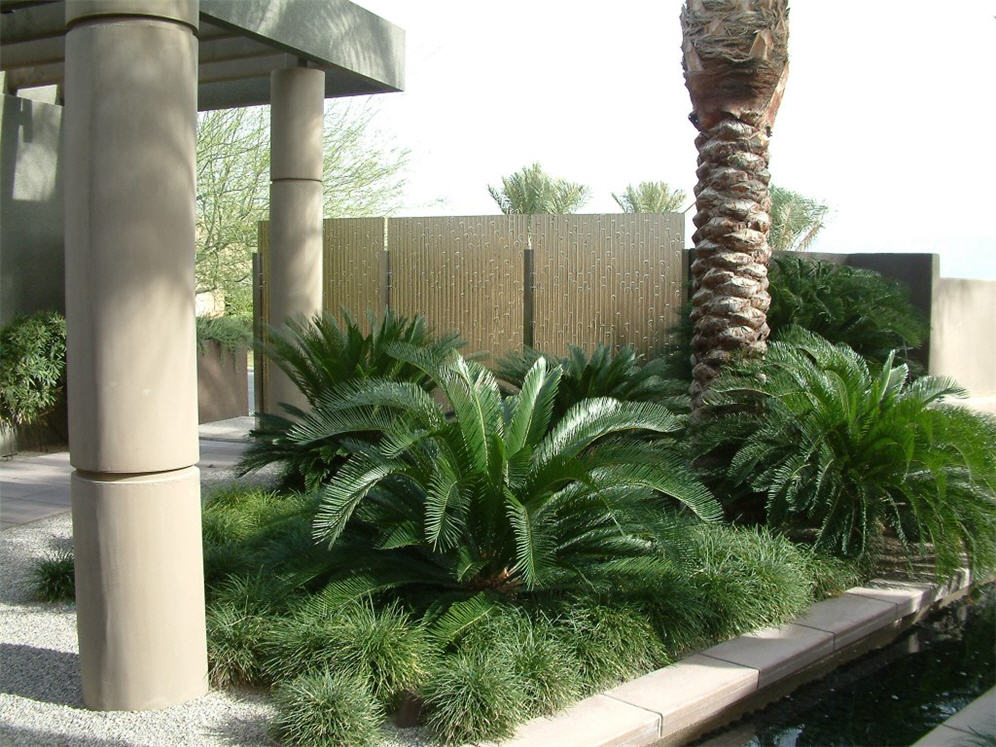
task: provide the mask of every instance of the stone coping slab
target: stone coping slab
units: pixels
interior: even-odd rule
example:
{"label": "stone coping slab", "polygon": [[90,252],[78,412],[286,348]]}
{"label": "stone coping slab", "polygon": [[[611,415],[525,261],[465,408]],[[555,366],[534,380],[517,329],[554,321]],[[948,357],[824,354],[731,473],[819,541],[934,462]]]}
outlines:
{"label": "stone coping slab", "polygon": [[795,622],[799,625],[833,634],[833,650],[838,651],[899,619],[898,607],[895,603],[883,601],[847,592],[841,596],[819,602],[811,606],[808,612]]}
{"label": "stone coping slab", "polygon": [[763,688],[812,664],[832,654],[834,650],[834,634],[799,625],[787,624],[779,627],[771,627],[737,637],[702,652],[705,656],[755,669],[758,673],[758,688]]}
{"label": "stone coping slab", "polygon": [[756,691],[758,684],[758,670],[703,655],[698,654],[607,691],[606,696],[659,714],[661,718],[661,735],[674,733],[711,717],[729,705]]}
{"label": "stone coping slab", "polygon": [[[875,579],[838,597],[813,604],[807,613],[792,623],[739,636],[585,700],[553,716],[534,719],[521,726],[513,739],[501,744],[522,747],[624,745],[648,745],[676,738],[769,686],[797,673],[870,636],[959,593],[972,583],[967,569],[960,569],[948,583],[935,584]],[[947,726],[940,727],[965,738],[966,732]],[[986,706],[996,715],[992,699]],[[996,688],[983,697],[996,697]],[[949,744],[941,741],[922,744]]]}
{"label": "stone coping slab", "polygon": [[[570,745],[574,747],[624,747],[651,744],[657,741],[660,731],[661,715],[605,695],[596,695],[586,699],[550,718],[533,719],[519,729],[514,738],[500,744],[518,747],[548,747],[554,745]],[[485,747],[495,747],[494,743],[486,743]]]}

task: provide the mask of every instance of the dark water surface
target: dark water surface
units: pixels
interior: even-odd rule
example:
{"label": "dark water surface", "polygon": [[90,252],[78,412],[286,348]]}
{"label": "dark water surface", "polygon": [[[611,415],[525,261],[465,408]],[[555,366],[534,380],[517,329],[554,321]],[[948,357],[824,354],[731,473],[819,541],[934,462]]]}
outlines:
{"label": "dark water surface", "polygon": [[749,745],[753,747],[775,747],[856,745],[867,747],[882,745],[910,745],[996,684],[996,585],[991,585],[939,611],[900,635],[894,643],[846,664],[817,681],[802,686],[792,694],[696,742],[701,745]]}

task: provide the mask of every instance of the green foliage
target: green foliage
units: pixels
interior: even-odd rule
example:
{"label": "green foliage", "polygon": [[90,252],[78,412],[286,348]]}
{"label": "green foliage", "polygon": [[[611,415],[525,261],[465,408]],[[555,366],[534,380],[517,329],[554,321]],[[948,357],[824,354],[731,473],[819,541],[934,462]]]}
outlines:
{"label": "green foliage", "polygon": [[482,592],[499,596],[527,594],[535,590],[617,589],[625,578],[652,576],[671,540],[671,525],[662,509],[677,504],[705,519],[718,519],[719,505],[665,444],[626,437],[635,431],[663,434],[677,431],[681,422],[664,407],[653,403],[626,403],[606,398],[582,400],[551,428],[552,410],[559,384],[559,370],[538,359],[524,379],[520,393],[503,401],[495,378],[488,370],[453,353],[441,361],[413,346],[395,345],[394,355],[424,370],[452,408],[451,416],[418,385],[378,380],[362,381],[338,389],[290,431],[290,439],[305,444],[359,432],[382,434],[372,445],[358,449],[323,490],[314,526],[315,537],[327,543],[328,599],[352,597],[393,588],[443,604]]}
{"label": "green foliage", "polygon": [[561,379],[554,405],[552,421],[557,421],[574,405],[587,398],[608,397],[622,401],[660,402],[675,411],[688,410],[687,383],[669,377],[668,361],[662,358],[642,362],[631,346],[625,346],[614,353],[611,346],[599,344],[589,358],[581,348],[569,346],[569,355],[559,361],[529,348],[520,353],[510,353],[500,360],[494,370],[498,378],[518,388],[522,387],[525,377],[537,359],[543,356],[549,369],[556,365],[561,369]]}
{"label": "green foliage", "polygon": [[252,338],[250,322],[246,319],[230,316],[223,316],[219,317],[196,317],[196,336],[198,352],[203,354],[205,347],[205,343],[209,341],[217,342],[225,351],[233,352],[246,351]]}
{"label": "green foliage", "polygon": [[576,212],[589,199],[590,193],[586,186],[550,176],[542,168],[539,163],[534,163],[509,176],[502,178],[502,188],[488,187],[489,192],[504,214],[564,214]]}
{"label": "green foliage", "polygon": [[824,227],[824,220],[829,210],[827,205],[790,190],[770,185],[771,207],[770,211],[771,223],[768,242],[773,251],[801,251],[807,249]]}
{"label": "green foliage", "polygon": [[[408,382],[427,387],[427,375],[416,367],[389,355],[390,346],[401,342],[424,348],[429,354],[440,356],[463,345],[455,333],[433,335],[422,315],[408,318],[386,310],[380,321],[368,314],[370,333],[364,333],[360,325],[344,313],[345,323],[340,323],[333,314],[326,313],[307,322],[291,320],[282,328],[271,329],[262,350],[294,383],[304,395],[312,408],[342,385],[355,381],[375,378]],[[294,420],[274,415],[263,415],[260,420],[260,427],[251,433],[253,440],[238,467],[241,474],[278,462],[284,464],[284,482],[287,487],[313,489],[328,480],[343,460],[341,439],[337,436],[304,444],[287,437]],[[291,417],[302,417],[305,413],[294,407],[280,403]]]}
{"label": "green foliage", "polygon": [[18,316],[0,331],[0,424],[9,427],[31,424],[40,421],[56,406],[64,390],[66,370],[66,329],[64,317],[55,312],[41,312],[28,316]]}
{"label": "green foliage", "polygon": [[326,608],[320,595],[304,602],[292,615],[274,620],[269,628],[264,645],[269,654],[263,668],[274,681],[287,680],[304,673],[325,669],[348,672],[367,682],[375,699],[386,705],[396,704],[403,691],[416,691],[427,673],[430,648],[423,630],[411,622],[407,614],[396,605],[389,605],[376,611],[368,601],[332,610]]}
{"label": "green foliage", "polygon": [[234,601],[224,600],[208,602],[206,613],[209,679],[212,686],[221,688],[239,684],[257,684],[264,681],[262,665],[264,654],[262,642],[266,638],[271,618],[268,614],[257,614],[248,600]]}
{"label": "green foliage", "polygon": [[461,651],[444,659],[425,685],[423,695],[427,715],[426,726],[443,744],[454,745],[487,740],[499,740],[511,737],[517,725],[528,718],[524,693],[505,659],[483,655],[479,652]]}
{"label": "green foliage", "polygon": [[304,747],[363,747],[382,743],[381,726],[385,716],[382,708],[372,694],[368,682],[350,672],[325,670],[319,672],[304,674],[275,688],[271,696],[277,713],[273,722],[273,732],[282,744]]}
{"label": "green foliage", "polygon": [[774,339],[778,339],[793,326],[800,326],[834,343],[846,344],[865,357],[877,363],[884,362],[892,349],[900,350],[904,356],[921,344],[926,337],[927,325],[910,302],[908,291],[899,283],[872,271],[794,256],[773,257],[769,273],[772,301],[766,317]]}
{"label": "green foliage", "polygon": [[868,570],[860,564],[845,558],[840,558],[817,551],[802,545],[797,545],[803,552],[807,567],[808,574],[811,580],[812,596],[817,601],[842,594],[846,590],[859,584],[868,578]]}
{"label": "green foliage", "polygon": [[672,188],[665,182],[641,182],[638,186],[628,185],[621,195],[613,193],[612,197],[625,213],[665,213],[678,211],[687,198],[685,192],[679,189]]}
{"label": "green foliage", "polygon": [[992,569],[996,554],[996,505],[993,498],[996,485],[996,421],[942,401],[964,393],[951,379],[928,377],[910,381],[907,368],[888,357],[880,371],[874,372],[860,355],[844,345],[836,346],[802,329],[770,345],[766,361],[734,364],[715,384],[708,402],[714,409],[703,434],[706,446],[733,449],[734,455],[725,476],[733,486],[746,486],[765,497],[768,523],[785,531],[814,528],[816,548],[847,557],[870,554],[875,540],[888,528],[912,551],[912,545],[929,545],[935,554],[938,573],[948,573],[959,565],[962,550],[977,569]]}
{"label": "green foliage", "polygon": [[75,601],[74,557],[71,548],[52,552],[34,562],[31,569],[32,580],[36,596],[40,601],[56,603],[71,603]]}

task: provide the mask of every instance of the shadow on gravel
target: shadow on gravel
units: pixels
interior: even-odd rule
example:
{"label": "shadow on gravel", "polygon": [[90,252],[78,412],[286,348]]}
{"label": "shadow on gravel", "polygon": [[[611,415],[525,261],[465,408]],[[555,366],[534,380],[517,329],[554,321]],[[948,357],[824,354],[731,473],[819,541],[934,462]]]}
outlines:
{"label": "shadow on gravel", "polygon": [[256,718],[250,718],[230,717],[220,724],[213,726],[207,730],[207,734],[217,743],[234,747],[246,745],[277,745],[280,743],[270,738],[268,727],[268,719],[264,717]]}
{"label": "shadow on gravel", "polygon": [[[17,644],[0,643],[0,692],[22,697],[32,700],[83,708],[80,680],[78,654]],[[16,741],[12,744],[35,744],[29,741]]]}
{"label": "shadow on gravel", "polygon": [[71,741],[66,735],[37,729],[23,728],[0,724],[0,744],[7,745],[21,745],[35,747],[63,747],[70,744],[74,747],[133,747],[132,743],[114,739],[106,739],[94,737],[82,737],[74,736]]}

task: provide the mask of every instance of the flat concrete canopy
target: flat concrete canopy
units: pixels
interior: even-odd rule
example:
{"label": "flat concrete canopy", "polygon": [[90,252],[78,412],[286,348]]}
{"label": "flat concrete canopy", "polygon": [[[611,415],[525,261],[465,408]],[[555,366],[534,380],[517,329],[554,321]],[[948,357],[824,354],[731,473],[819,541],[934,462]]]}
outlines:
{"label": "flat concrete canopy", "polygon": [[[199,0],[198,107],[199,111],[264,104],[270,102],[270,73],[277,69],[304,66],[325,71],[325,98],[400,91],[404,83],[404,31],[347,0]],[[64,83],[65,0],[0,0],[0,70],[5,71],[5,92],[15,93],[19,89]]]}

